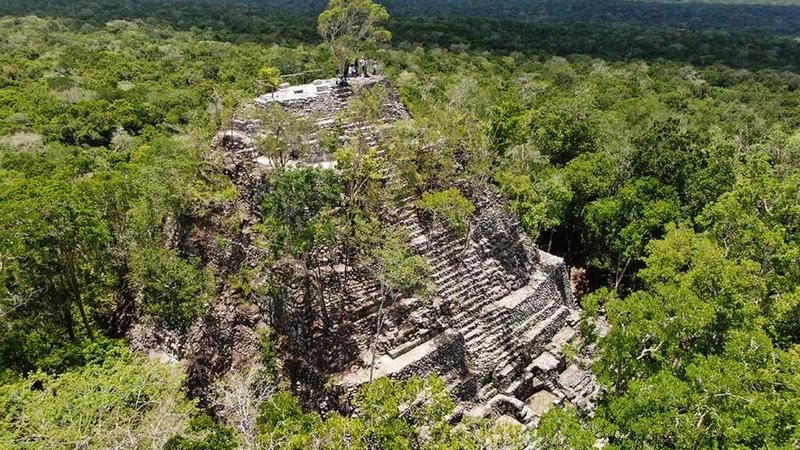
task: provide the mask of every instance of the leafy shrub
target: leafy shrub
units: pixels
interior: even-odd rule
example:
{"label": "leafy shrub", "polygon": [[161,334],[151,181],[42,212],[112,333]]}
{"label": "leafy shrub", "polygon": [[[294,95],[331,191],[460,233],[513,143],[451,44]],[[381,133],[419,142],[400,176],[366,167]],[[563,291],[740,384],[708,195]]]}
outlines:
{"label": "leafy shrub", "polygon": [[159,448],[170,437],[184,429],[190,417],[197,412],[194,403],[185,399],[182,388],[183,378],[180,368],[138,357],[113,359],[103,364],[93,364],[55,376],[37,372],[15,383],[0,387],[0,448],[40,449],[67,448]]}
{"label": "leafy shrub", "polygon": [[213,289],[212,277],[210,273],[200,268],[198,261],[180,258],[175,251],[164,248],[145,248],[138,251],[133,255],[131,263],[131,283],[139,292],[141,299],[141,310],[144,316],[158,325],[184,329],[205,312]]}

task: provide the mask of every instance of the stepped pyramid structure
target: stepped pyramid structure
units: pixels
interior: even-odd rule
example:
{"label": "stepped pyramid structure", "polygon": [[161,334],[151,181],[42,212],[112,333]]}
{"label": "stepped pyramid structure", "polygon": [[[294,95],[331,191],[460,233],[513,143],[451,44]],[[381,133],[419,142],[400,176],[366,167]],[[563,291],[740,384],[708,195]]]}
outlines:
{"label": "stepped pyramid structure", "polygon": [[[357,264],[349,268],[338,262],[327,269],[324,305],[299,299],[272,306],[270,325],[286,334],[290,354],[284,368],[297,392],[317,379],[317,385],[334,386],[333,393],[318,398],[322,408],[341,408],[350,393],[372,377],[388,376],[401,379],[435,372],[443,377],[466,414],[507,416],[527,425],[536,423],[540,415],[554,404],[570,402],[590,412],[597,389],[594,378],[578,358],[566,358],[565,349],[576,337],[581,313],[573,297],[567,268],[561,259],[536,249],[513,216],[505,212],[502,197],[489,189],[464,191],[478,207],[466,237],[428,219],[416,209],[412,198],[398,210],[387,213],[386,220],[407,229],[412,250],[429,261],[436,287],[432,300],[399,299],[385,306],[380,334],[376,337],[381,292],[379,283]],[[335,80],[320,80],[308,85],[283,87],[275,93],[257,98],[254,103],[261,107],[276,103],[297,114],[314,119],[319,127],[338,127],[340,140],[347,140],[351,132],[366,132],[370,145],[376,146],[384,126],[411,117],[395,92],[388,96],[384,116],[378,125],[364,131],[362,123],[337,123],[339,114],[359,91],[378,85],[391,86],[384,77],[350,79],[350,85],[341,85]],[[249,173],[269,171],[270,165],[252,148],[258,126],[246,121],[237,121],[220,139],[229,159],[233,159]],[[332,157],[319,147],[297,163],[336,170]],[[308,308],[324,308],[333,326],[323,332]],[[231,177],[241,190],[252,189],[252,176]],[[257,211],[259,195],[249,199],[252,211]],[[311,388],[306,398],[321,395]],[[300,287],[289,285],[287,289],[299,293]],[[372,348],[377,341],[374,368]]]}

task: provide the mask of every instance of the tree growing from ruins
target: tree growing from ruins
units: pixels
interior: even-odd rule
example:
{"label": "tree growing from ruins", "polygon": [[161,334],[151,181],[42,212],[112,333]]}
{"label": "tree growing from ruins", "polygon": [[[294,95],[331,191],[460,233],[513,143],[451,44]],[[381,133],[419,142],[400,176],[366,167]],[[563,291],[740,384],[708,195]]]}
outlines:
{"label": "tree growing from ruins", "polygon": [[431,279],[432,270],[428,262],[424,257],[413,254],[406,244],[407,237],[402,235],[398,230],[389,229],[379,237],[381,243],[373,248],[369,264],[380,284],[381,290],[381,300],[378,311],[376,328],[371,350],[370,381],[372,381],[374,370],[378,339],[381,333],[385,316],[386,301],[397,295],[413,296],[419,298],[426,299],[433,291],[435,287]]}
{"label": "tree growing from ruins", "polygon": [[314,128],[311,122],[288,111],[284,107],[277,104],[272,104],[264,108],[259,108],[251,117],[260,122],[262,133],[255,141],[256,147],[261,154],[268,159],[273,167],[284,169],[289,161],[293,159],[299,159],[306,155],[309,151],[310,144],[313,138]]}
{"label": "tree growing from ruins", "polygon": [[470,220],[476,210],[475,205],[468,199],[456,188],[452,188],[447,190],[436,192],[426,192],[418,203],[420,208],[434,215],[434,217],[442,219],[448,224],[460,235],[466,235],[468,230]]}
{"label": "tree growing from ruins", "polygon": [[384,7],[369,0],[330,0],[328,7],[318,18],[318,31],[328,45],[331,53],[336,61],[343,78],[347,78],[347,70],[350,62],[358,58],[361,52],[368,46],[380,42],[391,40],[391,33],[382,26],[390,16]]}
{"label": "tree growing from ruins", "polygon": [[279,69],[275,67],[271,66],[264,66],[259,70],[258,75],[258,82],[265,88],[274,96],[275,91],[281,82],[281,73]]}
{"label": "tree growing from ruins", "polygon": [[299,272],[303,281],[304,297],[309,300],[316,298],[319,302],[323,323],[327,327],[331,323],[325,301],[325,275],[322,270],[322,263],[319,258],[318,248],[335,246],[339,238],[340,220],[338,213],[341,206],[342,187],[340,181],[333,172],[309,167],[303,167],[296,170],[274,171],[269,180],[269,189],[262,203],[263,222],[259,225],[258,229],[268,241],[266,248],[271,252],[274,260],[292,271]]}

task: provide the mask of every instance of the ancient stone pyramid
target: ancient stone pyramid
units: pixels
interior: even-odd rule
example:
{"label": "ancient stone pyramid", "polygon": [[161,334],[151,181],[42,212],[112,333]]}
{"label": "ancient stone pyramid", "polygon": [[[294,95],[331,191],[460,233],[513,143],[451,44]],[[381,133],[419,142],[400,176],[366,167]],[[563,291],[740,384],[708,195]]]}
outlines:
{"label": "ancient stone pyramid", "polygon": [[[597,388],[593,377],[580,361],[565,357],[565,348],[576,336],[581,313],[572,295],[567,268],[562,259],[536,249],[513,216],[505,211],[502,198],[487,188],[470,194],[478,207],[468,236],[459,236],[444,226],[426,221],[417,211],[412,200],[386,218],[408,230],[412,249],[429,260],[437,290],[432,300],[401,299],[388,306],[380,333],[374,375],[399,378],[436,373],[444,377],[465,413],[478,416],[501,415],[532,425],[543,412],[554,404],[569,402],[590,411]],[[343,285],[337,273],[331,273],[325,301],[334,313],[336,341],[324,336],[300,323],[282,324],[294,340],[307,342],[296,349],[307,354],[297,358],[323,372],[319,376],[346,393],[369,380],[374,336],[381,294],[378,283],[359,267],[346,268],[339,264],[332,272],[351,271]],[[353,79],[350,85],[340,85],[334,80],[321,80],[303,86],[287,86],[254,100],[257,106],[278,103],[297,114],[315,118],[320,127],[331,126],[352,97],[362,90],[379,84],[390,86],[384,77]],[[227,147],[258,162],[258,153],[252,150],[250,136],[258,131],[246,122],[238,122],[227,136],[232,140]],[[389,96],[383,125],[410,117],[396,93]],[[331,156],[320,151],[312,155],[306,163],[331,168]],[[288,323],[302,315],[301,306],[283,305],[289,312],[280,319]],[[344,124],[341,139],[364,124]],[[370,130],[371,146],[379,139],[380,130]]]}

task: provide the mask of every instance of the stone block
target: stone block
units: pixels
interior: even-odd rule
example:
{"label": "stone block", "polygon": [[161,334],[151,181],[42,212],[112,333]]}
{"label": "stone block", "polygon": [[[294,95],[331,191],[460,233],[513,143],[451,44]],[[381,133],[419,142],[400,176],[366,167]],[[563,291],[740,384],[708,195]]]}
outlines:
{"label": "stone block", "polygon": [[544,352],[538,357],[534,360],[532,364],[532,368],[537,372],[542,374],[546,374],[557,369],[561,362],[552,354],[548,352]]}
{"label": "stone block", "polygon": [[549,410],[560,403],[559,397],[548,391],[543,390],[534,394],[525,402],[527,407],[529,408],[534,416],[540,417]]}

